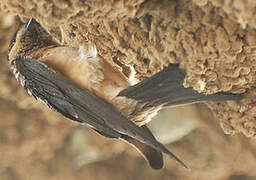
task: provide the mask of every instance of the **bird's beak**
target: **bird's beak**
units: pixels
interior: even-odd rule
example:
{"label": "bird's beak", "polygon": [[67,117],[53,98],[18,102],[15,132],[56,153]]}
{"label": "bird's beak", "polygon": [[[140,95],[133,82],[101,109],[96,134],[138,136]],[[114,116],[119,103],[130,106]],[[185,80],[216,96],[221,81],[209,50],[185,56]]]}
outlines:
{"label": "bird's beak", "polygon": [[34,25],[38,25],[39,23],[33,18],[31,18],[24,29],[22,34],[24,35],[29,29],[30,31],[30,28]]}

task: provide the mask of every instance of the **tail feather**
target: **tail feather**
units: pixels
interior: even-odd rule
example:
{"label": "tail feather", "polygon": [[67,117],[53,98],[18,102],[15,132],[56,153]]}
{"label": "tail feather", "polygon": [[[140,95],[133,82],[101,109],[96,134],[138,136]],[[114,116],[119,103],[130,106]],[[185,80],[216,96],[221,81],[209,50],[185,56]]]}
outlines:
{"label": "tail feather", "polygon": [[165,146],[158,142],[158,145],[156,149],[160,149],[158,150],[168,155],[173,159],[174,159],[176,163],[180,164],[182,166],[187,169],[191,169],[182,161],[174,154],[165,147]]}
{"label": "tail feather", "polygon": [[[145,159],[153,169],[160,169],[162,168],[164,163],[163,160],[163,156],[161,152],[156,150],[150,146],[140,142],[137,140],[128,136],[124,135],[123,134],[121,138],[123,139],[127,142],[132,145],[142,154]],[[152,137],[153,139],[154,137],[150,130],[145,126],[140,127],[144,130],[147,135]]]}
{"label": "tail feather", "polygon": [[[148,135],[148,134],[147,132],[145,137],[144,135],[144,138],[140,139],[139,137],[138,141],[140,141],[140,142],[152,147],[153,148],[158,151],[162,153],[164,153],[168,155],[173,159],[179,164],[184,167],[184,168],[189,169],[189,167],[175,155],[170,151],[162,144],[153,137],[155,136]],[[143,134],[145,134],[145,130],[144,132],[143,130]]]}

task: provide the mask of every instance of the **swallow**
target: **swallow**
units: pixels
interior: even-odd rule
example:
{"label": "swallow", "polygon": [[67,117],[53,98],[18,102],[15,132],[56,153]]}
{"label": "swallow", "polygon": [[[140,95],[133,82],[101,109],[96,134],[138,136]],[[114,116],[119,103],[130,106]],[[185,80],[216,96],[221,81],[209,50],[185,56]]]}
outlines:
{"label": "swallow", "polygon": [[119,139],[123,140],[134,146],[142,155],[153,169],[161,169],[163,166],[163,153],[168,155],[183,167],[187,168],[189,167],[163,145],[157,141],[146,125],[157,112],[162,108],[206,101],[240,100],[244,97],[241,95],[226,93],[220,93],[209,95],[199,93],[191,88],[184,88],[183,83],[185,76],[185,72],[180,69],[178,65],[170,65],[161,71],[150,77],[138,83],[134,76],[134,72],[133,68],[120,62],[115,62],[116,66],[109,63],[102,56],[98,54],[95,46],[89,42],[77,47],[69,47],[58,43],[51,36],[35,19],[31,18],[28,23],[21,26],[14,35],[9,47],[9,63],[15,77],[26,90],[28,94],[41,101],[67,118],[74,121],[89,127],[105,137]]}

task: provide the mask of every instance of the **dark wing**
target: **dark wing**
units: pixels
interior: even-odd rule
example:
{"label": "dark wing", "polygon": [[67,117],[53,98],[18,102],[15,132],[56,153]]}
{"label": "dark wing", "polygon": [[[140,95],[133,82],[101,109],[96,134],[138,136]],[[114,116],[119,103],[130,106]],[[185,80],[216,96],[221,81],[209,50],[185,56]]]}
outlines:
{"label": "dark wing", "polygon": [[183,83],[185,77],[185,73],[176,65],[170,65],[170,66],[156,74],[151,77],[144,80],[139,83],[124,90],[119,93],[119,96],[124,96],[135,99],[142,102],[148,102],[152,105],[164,104],[167,106],[172,106],[192,103],[206,101],[213,101],[234,100],[239,100],[243,98],[243,96],[234,94],[226,93],[218,93],[210,95],[206,95],[201,93],[199,93],[191,88],[184,88]]}
{"label": "dark wing", "polygon": [[[125,135],[122,135],[122,139],[123,139],[129,143],[136,147],[137,150],[141,152],[144,157],[148,162],[153,169],[161,169],[163,166],[163,157],[162,153],[152,148],[152,147],[140,142],[135,139]],[[146,125],[145,125],[141,127],[147,135],[152,137],[153,138],[154,138],[153,134],[151,132],[147,127]]]}
{"label": "dark wing", "polygon": [[[142,143],[139,141],[126,135],[121,135],[120,139],[124,140],[126,142],[134,147],[142,154],[145,159],[153,169],[161,169],[163,166],[163,156],[161,152],[157,150],[146,144]],[[148,136],[152,136],[154,138],[153,134],[151,132],[146,126],[139,127],[144,130],[144,132],[148,134]],[[100,132],[96,130],[98,133],[106,137],[113,138],[107,134]]]}
{"label": "dark wing", "polygon": [[148,145],[159,151],[169,155],[184,167],[187,166],[153,137],[148,135],[145,131],[117,111],[108,103],[93,94],[89,91],[78,86],[74,83],[59,74],[52,71],[42,64],[35,60],[25,57],[17,57],[14,63],[17,70],[23,78],[25,88],[34,96],[45,102],[50,106],[63,115],[71,119],[88,125],[104,136],[116,138],[121,138],[126,136]]}

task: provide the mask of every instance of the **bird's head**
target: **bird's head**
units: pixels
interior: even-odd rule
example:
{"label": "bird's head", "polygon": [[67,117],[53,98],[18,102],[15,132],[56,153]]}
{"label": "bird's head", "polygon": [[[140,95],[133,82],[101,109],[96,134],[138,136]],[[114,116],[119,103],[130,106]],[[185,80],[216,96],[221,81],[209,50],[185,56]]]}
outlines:
{"label": "bird's head", "polygon": [[30,54],[36,52],[40,57],[40,50],[45,48],[54,46],[59,45],[54,41],[50,35],[35,19],[31,18],[28,23],[21,26],[15,33],[9,46],[9,60],[13,60],[14,59],[18,56],[30,56]]}

